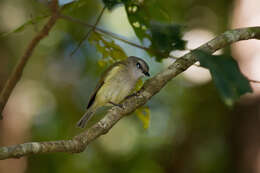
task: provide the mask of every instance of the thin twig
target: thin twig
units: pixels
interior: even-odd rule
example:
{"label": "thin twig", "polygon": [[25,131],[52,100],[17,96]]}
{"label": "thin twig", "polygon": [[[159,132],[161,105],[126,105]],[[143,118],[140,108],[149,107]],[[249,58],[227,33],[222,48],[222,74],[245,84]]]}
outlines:
{"label": "thin twig", "polygon": [[105,5],[102,9],[102,10],[99,15],[94,25],[93,26],[87,33],[79,43],[75,49],[71,52],[70,56],[71,56],[79,49],[82,44],[89,36],[92,31],[94,31],[99,22],[100,21],[103,14],[106,8]]}
{"label": "thin twig", "polygon": [[[73,55],[76,50],[77,52],[77,50],[82,43],[88,36],[90,32],[94,30],[99,31],[99,32],[107,35],[115,39],[130,45],[144,50],[146,51],[150,51],[159,52],[158,50],[150,50],[152,49],[144,46],[142,46],[127,40],[114,33],[104,30],[100,28],[96,27],[97,24],[100,19],[98,19],[94,25],[89,24],[79,19],[64,15],[60,14],[59,13],[60,18],[76,23],[77,23],[86,27],[90,27],[91,28],[84,39],[80,42],[79,46],[70,54]],[[178,60],[179,58],[172,55],[169,55],[170,58]],[[205,68],[198,64],[194,64],[191,66],[195,66],[201,68]],[[100,15],[99,14],[99,18],[101,17],[104,10],[104,7]],[[258,83],[257,81],[253,80],[248,80],[251,82]],[[190,51],[192,51],[192,49],[187,49]]]}
{"label": "thin twig", "polygon": [[28,46],[24,54],[21,58],[11,74],[4,86],[1,92],[0,97],[0,116],[1,120],[3,118],[1,113],[2,113],[5,106],[12,91],[21,77],[23,72],[23,70],[28,61],[32,54],[35,48],[42,39],[47,36],[49,32],[56,22],[56,21],[58,18],[58,0],[52,0],[50,7],[52,12],[52,16],[51,17],[42,29],[32,40]]}
{"label": "thin twig", "polygon": [[[157,50],[153,50],[150,48],[137,44],[125,39],[120,36],[116,34],[105,30],[97,27],[94,25],[90,25],[92,24],[87,23],[82,20],[68,16],[61,14],[59,14],[60,18],[76,23],[77,23],[83,26],[92,28],[92,31],[94,28],[94,30],[107,35],[115,39],[130,45],[144,50],[147,51],[158,53],[160,53],[161,52]],[[174,59],[178,59],[178,58],[172,55],[169,55],[169,57]]]}
{"label": "thin twig", "polygon": [[85,22],[82,20],[68,16],[61,14],[59,14],[60,18],[76,23],[77,23],[86,27],[95,28],[95,31],[97,31],[101,33],[105,34],[115,39],[123,42],[133,46],[147,51],[151,49],[144,46],[140,45],[137,44],[122,38],[116,34],[102,29],[94,26],[94,25],[89,24]]}

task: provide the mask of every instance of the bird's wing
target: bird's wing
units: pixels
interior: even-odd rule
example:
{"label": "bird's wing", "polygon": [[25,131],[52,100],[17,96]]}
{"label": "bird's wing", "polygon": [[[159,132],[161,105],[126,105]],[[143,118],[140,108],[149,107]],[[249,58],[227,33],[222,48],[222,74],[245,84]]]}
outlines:
{"label": "bird's wing", "polygon": [[122,65],[125,64],[121,61],[119,62],[117,62],[112,65],[102,73],[101,77],[92,95],[91,96],[87,106],[87,109],[91,107],[90,106],[94,103],[97,93],[104,83],[105,79],[106,81],[107,76],[109,76],[108,74],[114,73],[118,73],[119,67],[122,63]]}

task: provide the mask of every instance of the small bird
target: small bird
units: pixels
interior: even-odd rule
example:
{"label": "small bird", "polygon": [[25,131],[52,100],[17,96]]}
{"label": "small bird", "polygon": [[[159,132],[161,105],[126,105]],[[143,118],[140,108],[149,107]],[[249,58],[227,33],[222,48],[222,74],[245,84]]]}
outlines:
{"label": "small bird", "polygon": [[139,79],[145,76],[150,76],[149,71],[149,67],[147,63],[143,60],[137,57],[131,56],[126,59],[115,63],[105,70],[100,79],[92,95],[91,96],[87,106],[87,111],[78,122],[77,127],[84,128],[87,123],[92,117],[98,108],[105,106],[116,106],[120,105],[120,102],[124,100],[128,96],[132,93],[136,86]]}

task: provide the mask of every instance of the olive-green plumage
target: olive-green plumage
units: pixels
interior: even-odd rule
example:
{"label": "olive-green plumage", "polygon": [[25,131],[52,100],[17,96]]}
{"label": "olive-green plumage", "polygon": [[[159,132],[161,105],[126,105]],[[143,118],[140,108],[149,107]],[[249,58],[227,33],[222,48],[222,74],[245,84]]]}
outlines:
{"label": "olive-green plumage", "polygon": [[110,105],[114,105],[119,104],[122,100],[133,92],[139,79],[144,76],[149,76],[149,67],[145,61],[141,59],[136,57],[131,56],[124,60],[116,63],[109,67],[102,75],[93,93],[90,98],[87,108],[86,112],[78,122],[77,125],[79,127],[84,128],[86,124],[91,118],[99,107]]}

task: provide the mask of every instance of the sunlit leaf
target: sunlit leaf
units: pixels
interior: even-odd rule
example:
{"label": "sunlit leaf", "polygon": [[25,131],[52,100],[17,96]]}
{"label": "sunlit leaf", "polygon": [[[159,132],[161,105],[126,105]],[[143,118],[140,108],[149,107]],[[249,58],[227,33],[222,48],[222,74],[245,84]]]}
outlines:
{"label": "sunlit leaf", "polygon": [[205,52],[201,51],[196,51],[195,53],[197,57],[200,62],[201,66],[205,67],[209,69],[215,84],[221,95],[225,103],[230,106],[234,104],[235,101],[239,99],[240,96],[246,93],[251,92],[252,92],[252,88],[251,88],[248,80],[247,79],[241,72],[236,61],[231,57],[226,55],[216,56],[214,56]]}
{"label": "sunlit leaf", "polygon": [[148,50],[149,55],[156,56],[158,61],[169,56],[170,51],[178,49],[179,50],[184,50],[186,41],[182,40],[182,29],[184,28],[179,25],[173,24],[167,13],[160,5],[159,0],[140,1],[136,0],[127,0],[129,1],[124,1],[125,9],[127,13],[128,19],[138,38],[142,41],[146,38],[146,39],[150,40],[150,50]]}
{"label": "sunlit leaf", "polygon": [[138,38],[139,38],[142,42],[144,38],[146,38],[150,37],[147,31],[149,31],[146,29],[149,29],[150,21],[151,20],[148,16],[147,12],[145,9],[146,6],[144,4],[132,1],[125,3],[125,9],[127,13],[128,19]]}
{"label": "sunlit leaf", "polygon": [[135,111],[135,113],[137,116],[141,121],[143,125],[144,130],[145,129],[149,128],[150,122],[150,110],[147,106],[143,106],[139,108]]}
{"label": "sunlit leaf", "polygon": [[102,35],[96,32],[94,32],[90,35],[89,40],[89,42],[95,45],[98,52],[102,54],[102,58],[99,62],[99,65],[102,66],[107,66],[113,64],[114,62],[122,60],[127,58],[127,56],[123,49],[118,45],[116,44],[114,40],[109,40]]}

